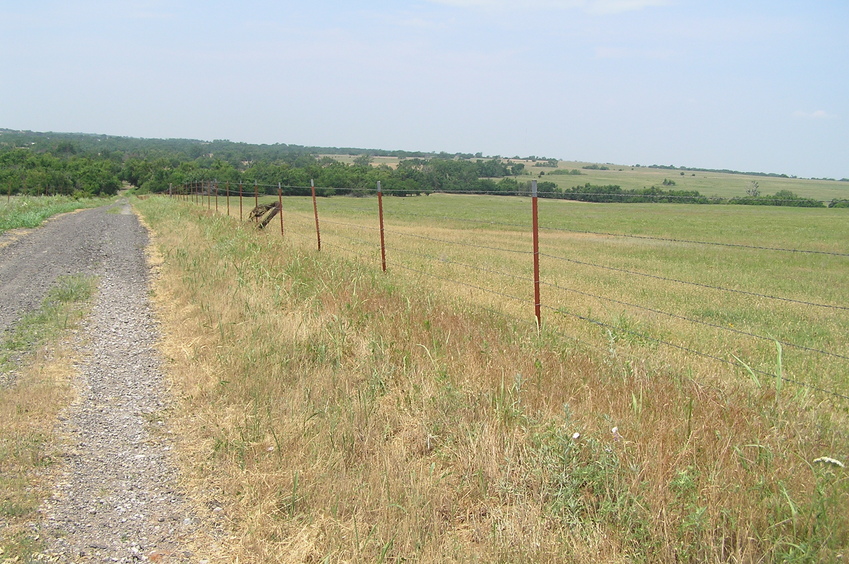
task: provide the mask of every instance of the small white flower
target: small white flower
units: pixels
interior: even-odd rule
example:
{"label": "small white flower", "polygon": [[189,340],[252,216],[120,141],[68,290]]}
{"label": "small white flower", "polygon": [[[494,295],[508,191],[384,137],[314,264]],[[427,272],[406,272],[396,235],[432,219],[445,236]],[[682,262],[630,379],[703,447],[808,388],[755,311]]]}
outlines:
{"label": "small white flower", "polygon": [[611,429],[611,434],[612,432],[615,441],[622,441],[623,437],[619,434],[618,427],[619,426],[616,426]]}
{"label": "small white flower", "polygon": [[832,465],[836,466],[840,468],[845,468],[845,465],[840,461],[830,457],[821,457],[814,460],[813,459],[813,463],[823,463]]}
{"label": "small white flower", "polygon": [[580,438],[580,434],[579,432],[575,432],[572,436],[573,441],[574,440],[578,440]]}

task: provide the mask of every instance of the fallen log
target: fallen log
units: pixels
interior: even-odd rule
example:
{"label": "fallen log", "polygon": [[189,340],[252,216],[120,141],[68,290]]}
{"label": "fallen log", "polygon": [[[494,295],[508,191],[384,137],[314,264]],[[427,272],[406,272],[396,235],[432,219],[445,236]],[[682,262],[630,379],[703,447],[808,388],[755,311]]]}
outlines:
{"label": "fallen log", "polygon": [[262,229],[266,227],[271,220],[281,211],[281,207],[278,201],[273,203],[257,205],[249,214],[249,219],[258,222],[258,229]]}

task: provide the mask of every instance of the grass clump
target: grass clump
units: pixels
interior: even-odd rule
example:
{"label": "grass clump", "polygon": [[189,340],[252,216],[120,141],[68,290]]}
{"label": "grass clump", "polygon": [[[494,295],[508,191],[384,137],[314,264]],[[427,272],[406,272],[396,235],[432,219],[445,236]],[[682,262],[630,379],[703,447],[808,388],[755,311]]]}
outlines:
{"label": "grass clump", "polygon": [[17,228],[32,228],[37,227],[50,217],[59,214],[83,208],[96,207],[102,205],[104,200],[100,198],[75,198],[68,196],[44,196],[38,197],[16,196],[9,199],[0,199],[0,233]]}
{"label": "grass clump", "polygon": [[849,541],[849,482],[843,468],[813,460],[846,452],[845,408],[744,381],[701,382],[673,365],[660,369],[648,363],[586,350],[554,331],[518,325],[463,300],[437,295],[421,280],[390,274],[331,252],[317,253],[275,233],[262,233],[183,203],[153,198],[137,204],[153,230],[163,260],[156,295],[166,321],[165,348],[182,405],[177,424],[186,440],[180,452],[191,490],[205,502],[210,521],[227,517],[234,559],[242,561],[424,561],[655,562],[836,560]]}
{"label": "grass clump", "polygon": [[27,315],[8,332],[0,343],[0,369],[5,377],[0,379],[0,504],[0,555],[7,561],[26,561],[44,547],[30,526],[37,516],[37,509],[50,490],[45,478],[45,472],[55,461],[52,443],[54,426],[58,412],[70,401],[71,395],[68,376],[72,369],[69,353],[59,341],[63,332],[77,325],[84,313],[86,304],[94,291],[96,279],[84,276],[61,277],[47,295],[40,309]]}

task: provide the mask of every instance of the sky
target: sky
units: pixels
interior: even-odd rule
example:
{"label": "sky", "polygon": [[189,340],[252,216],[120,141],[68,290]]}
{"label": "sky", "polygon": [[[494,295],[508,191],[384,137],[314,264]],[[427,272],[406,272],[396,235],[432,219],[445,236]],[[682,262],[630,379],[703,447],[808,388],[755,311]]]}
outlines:
{"label": "sky", "polygon": [[228,139],[232,141],[513,156],[531,156],[616,164],[654,164],[780,173],[803,177],[849,178],[849,0],[756,1],[738,0],[313,0],[300,2],[260,0],[219,1],[215,0],[0,0],[0,128],[157,138]]}

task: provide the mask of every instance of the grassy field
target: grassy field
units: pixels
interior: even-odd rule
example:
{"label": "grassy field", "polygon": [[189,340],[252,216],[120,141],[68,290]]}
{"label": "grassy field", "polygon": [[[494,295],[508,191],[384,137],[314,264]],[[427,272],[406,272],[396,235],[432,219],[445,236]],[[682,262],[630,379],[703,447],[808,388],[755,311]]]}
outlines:
{"label": "grassy field", "polygon": [[[849,352],[844,336],[849,331],[846,298],[849,287],[845,241],[849,239],[849,225],[842,210],[791,208],[665,205],[592,205],[562,201],[540,202],[542,301],[545,327],[599,349],[610,349],[614,340],[618,350],[639,360],[650,358],[685,366],[705,376],[740,368],[743,362],[759,373],[774,374],[778,355],[776,340],[782,347],[782,375],[787,379],[849,396],[849,383],[845,377]],[[528,321],[533,319],[533,289],[529,199],[436,194],[423,198],[385,198],[387,255],[390,267],[423,279],[423,283],[448,295],[462,297]],[[334,198],[319,201],[325,244],[379,265],[376,199]],[[311,201],[305,198],[287,198],[283,207],[289,234],[309,244],[315,241]]]}
{"label": "grassy field", "polygon": [[757,182],[762,194],[774,194],[781,190],[790,190],[801,197],[812,198],[824,201],[849,198],[849,183],[830,180],[818,180],[724,173],[720,172],[685,171],[659,169],[655,168],[607,165],[609,170],[594,170],[582,169],[590,163],[572,162],[561,162],[558,168],[567,170],[578,169],[583,175],[550,175],[552,168],[532,167],[528,170],[535,176],[544,171],[543,180],[554,182],[561,188],[568,188],[589,183],[597,185],[618,185],[625,189],[639,189],[652,186],[661,186],[664,180],[674,181],[676,185],[667,187],[678,190],[696,190],[705,196],[736,197],[743,197],[752,182]]}
{"label": "grassy field", "polygon": [[[534,178],[554,183],[560,188],[565,189],[589,183],[595,185],[618,185],[627,190],[647,188],[653,186],[678,190],[695,190],[706,196],[717,196],[727,198],[745,196],[752,182],[757,182],[762,195],[770,195],[782,190],[789,190],[804,198],[811,198],[826,202],[836,199],[849,199],[849,182],[799,178],[787,178],[759,175],[736,174],[720,172],[688,171],[610,164],[601,164],[576,161],[559,161],[557,168],[539,166],[533,161],[518,159],[504,159],[516,163],[523,163],[526,167],[526,175],[517,177],[520,181]],[[385,165],[395,168],[399,159],[392,157],[373,157],[372,166]],[[558,169],[567,171],[578,170],[581,175],[559,175],[550,173]],[[328,155],[333,158],[349,164],[355,159],[351,156]],[[608,170],[584,169],[585,166],[607,167]],[[675,181],[675,186],[663,186],[664,180]]]}
{"label": "grassy field", "polygon": [[[544,325],[537,331],[531,314],[529,200],[442,196],[385,199],[389,273],[380,273],[374,198],[320,200],[323,252],[317,253],[309,199],[286,198],[283,239],[276,223],[265,232],[191,204],[157,197],[138,202],[161,256],[156,294],[167,334],[164,345],[181,405],[174,428],[186,438],[181,453],[189,487],[202,501],[222,503],[229,524],[232,555],[242,561],[413,561],[553,562],[840,561],[849,542],[846,401],[803,384],[845,394],[845,310],[847,221],[841,210],[664,206],[599,206],[566,202],[541,202]],[[820,254],[751,248],[768,247],[829,252]],[[684,343],[721,360],[686,353]],[[803,344],[832,356],[789,346]],[[773,338],[785,341],[780,356]],[[704,245],[714,241],[743,247]]]}

